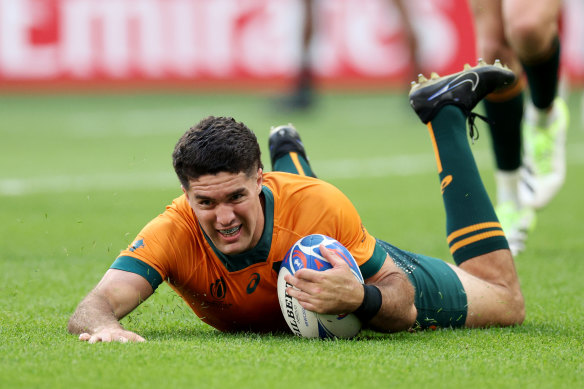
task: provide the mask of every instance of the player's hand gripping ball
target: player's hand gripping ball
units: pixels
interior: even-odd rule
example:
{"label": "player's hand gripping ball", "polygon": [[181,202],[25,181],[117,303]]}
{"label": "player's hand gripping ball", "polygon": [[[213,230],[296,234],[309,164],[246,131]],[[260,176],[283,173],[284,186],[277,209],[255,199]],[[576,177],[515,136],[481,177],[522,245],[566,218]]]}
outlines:
{"label": "player's hand gripping ball", "polygon": [[319,246],[323,244],[327,248],[333,251],[348,264],[355,277],[362,283],[364,282],[360,269],[349,251],[340,243],[334,239],[324,235],[316,234],[306,236],[295,243],[290,249],[283,260],[279,273],[277,284],[279,303],[284,317],[291,331],[298,336],[309,338],[352,338],[361,330],[361,321],[353,314],[334,315],[330,314],[320,314],[307,310],[301,306],[297,300],[286,293],[286,288],[292,286],[283,279],[286,274],[294,275],[296,271],[305,268],[320,271],[325,271],[333,267],[321,254]]}

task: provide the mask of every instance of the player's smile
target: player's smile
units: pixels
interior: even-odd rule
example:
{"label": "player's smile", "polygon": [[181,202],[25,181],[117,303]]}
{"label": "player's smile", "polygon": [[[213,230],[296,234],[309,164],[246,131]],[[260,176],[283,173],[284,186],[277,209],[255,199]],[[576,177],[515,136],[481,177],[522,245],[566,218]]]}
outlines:
{"label": "player's smile", "polygon": [[239,226],[233,228],[227,229],[218,229],[217,231],[219,236],[226,242],[234,242],[238,240],[241,235],[242,227],[241,223]]}
{"label": "player's smile", "polygon": [[250,177],[243,173],[233,174],[224,172],[213,175],[204,175],[195,180],[191,180],[188,190],[183,189],[199,223],[216,248],[228,255],[237,254],[253,248],[259,240],[263,231],[264,221],[263,211],[259,195],[262,187],[262,172],[259,168],[257,173]]}
{"label": "player's smile", "polygon": [[239,231],[241,227],[241,225],[230,229],[220,230],[219,229],[219,233],[225,236],[231,236],[235,235],[235,233]]}

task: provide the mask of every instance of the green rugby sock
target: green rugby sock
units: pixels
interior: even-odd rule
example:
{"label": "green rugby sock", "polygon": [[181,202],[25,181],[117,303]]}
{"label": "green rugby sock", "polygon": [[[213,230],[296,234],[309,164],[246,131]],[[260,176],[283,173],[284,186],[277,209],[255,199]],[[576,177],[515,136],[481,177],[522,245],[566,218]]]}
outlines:
{"label": "green rugby sock", "polygon": [[489,124],[496,165],[499,170],[508,171],[512,171],[518,169],[521,164],[521,125],[524,109],[524,102],[523,93],[521,93],[505,101],[492,101],[488,99],[483,100],[486,115],[489,120]]}
{"label": "green rugby sock", "polygon": [[305,176],[316,177],[310,166],[308,162],[303,156],[296,152],[289,152],[277,158],[273,163],[272,169],[275,171],[285,172]]}
{"label": "green rugby sock", "polygon": [[533,104],[537,109],[545,109],[550,107],[557,94],[558,77],[560,58],[560,41],[556,36],[549,56],[542,60],[534,63],[522,63],[527,78]]}
{"label": "green rugby sock", "polygon": [[454,259],[458,265],[471,258],[497,250],[509,248],[508,244],[491,202],[485,189],[470,148],[466,133],[466,123],[464,114],[458,107],[451,105],[446,105],[428,125],[434,148],[446,214],[446,221],[447,241]]}

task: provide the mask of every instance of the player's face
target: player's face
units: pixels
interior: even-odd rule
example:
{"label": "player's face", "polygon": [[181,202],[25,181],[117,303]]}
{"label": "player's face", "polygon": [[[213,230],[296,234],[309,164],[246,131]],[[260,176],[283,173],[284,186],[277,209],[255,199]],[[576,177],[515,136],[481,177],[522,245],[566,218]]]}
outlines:
{"label": "player's face", "polygon": [[264,216],[260,196],[262,185],[262,169],[258,169],[257,173],[250,178],[244,173],[235,174],[222,172],[216,175],[205,175],[191,181],[188,189],[183,188],[191,207],[204,231],[214,244],[216,248],[225,254],[230,255],[241,253],[254,247],[261,237],[264,225]]}

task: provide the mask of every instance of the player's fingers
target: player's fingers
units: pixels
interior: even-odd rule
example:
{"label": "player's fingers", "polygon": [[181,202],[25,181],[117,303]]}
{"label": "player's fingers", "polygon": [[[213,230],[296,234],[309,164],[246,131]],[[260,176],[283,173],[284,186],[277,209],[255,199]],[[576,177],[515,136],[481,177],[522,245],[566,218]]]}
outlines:
{"label": "player's fingers", "polygon": [[[295,287],[299,288],[299,284],[301,281],[302,280],[295,275],[287,274],[284,277],[285,282]],[[299,272],[295,273],[298,274],[298,273]]]}
{"label": "player's fingers", "polygon": [[134,340],[134,341],[139,342],[144,342],[147,340],[139,335],[136,335],[135,339]]}
{"label": "player's fingers", "polygon": [[116,341],[122,343],[127,343],[129,341],[126,337],[122,336],[118,336],[120,337],[117,337]]}
{"label": "player's fingers", "polygon": [[337,263],[338,265],[339,260],[338,258],[332,250],[330,250],[323,245],[325,244],[321,244],[319,248],[322,256],[329,261],[329,263],[334,267]]}
{"label": "player's fingers", "polygon": [[348,266],[344,260],[333,250],[331,250],[327,248],[322,244],[320,246],[320,251],[323,257],[328,260],[328,261],[333,267],[344,266]]}
{"label": "player's fingers", "polygon": [[79,340],[82,341],[88,341],[91,337],[91,335],[87,333],[83,333],[79,335]]}
{"label": "player's fingers", "polygon": [[293,287],[289,287],[286,289],[286,293],[290,296],[296,298],[298,301],[303,302],[309,301],[313,298],[311,294],[297,288]]}
{"label": "player's fingers", "polygon": [[305,269],[301,269],[293,276],[287,274],[285,279],[289,284],[313,297],[316,300],[325,300],[334,299],[339,289],[339,285],[346,286],[348,281],[353,281],[354,277],[349,273],[351,277],[347,278],[345,274],[341,277],[334,272],[330,271],[321,272]]}
{"label": "player's fingers", "polygon": [[126,338],[127,338],[128,341],[135,342],[145,342],[146,340],[142,337],[139,335],[132,332],[127,332],[127,334],[123,336]]}
{"label": "player's fingers", "polygon": [[314,312],[318,313],[322,313],[322,311],[320,311],[318,307],[310,302],[304,301],[299,301],[299,304],[305,309]]}
{"label": "player's fingers", "polygon": [[315,281],[309,273],[308,279],[303,276],[297,272],[295,276],[287,275],[285,277],[286,282],[298,290],[305,292],[307,294],[312,295],[317,294],[321,292],[321,286]]}
{"label": "player's fingers", "polygon": [[302,281],[312,282],[314,283],[322,281],[322,279],[326,276],[325,272],[310,269],[302,268],[304,269],[299,269],[294,275],[295,278]]}
{"label": "player's fingers", "polygon": [[290,296],[296,299],[302,307],[308,310],[319,313],[325,313],[330,307],[330,299],[324,297],[329,295],[325,293],[316,293],[312,294],[294,287],[288,287],[285,292]]}
{"label": "player's fingers", "polygon": [[285,291],[287,295],[288,295],[297,299],[300,297],[300,290],[297,289],[293,287],[287,287]]}
{"label": "player's fingers", "polygon": [[100,337],[96,335],[92,335],[88,340],[89,345],[90,344],[94,344],[101,341],[101,339]]}
{"label": "player's fingers", "polygon": [[112,342],[112,335],[110,333],[106,333],[102,335],[101,336],[100,338],[101,342]]}
{"label": "player's fingers", "polygon": [[322,299],[320,295],[311,295],[301,291],[295,289],[290,293],[293,293],[295,298],[302,307],[310,311],[318,313],[325,313],[328,306],[327,302]]}

